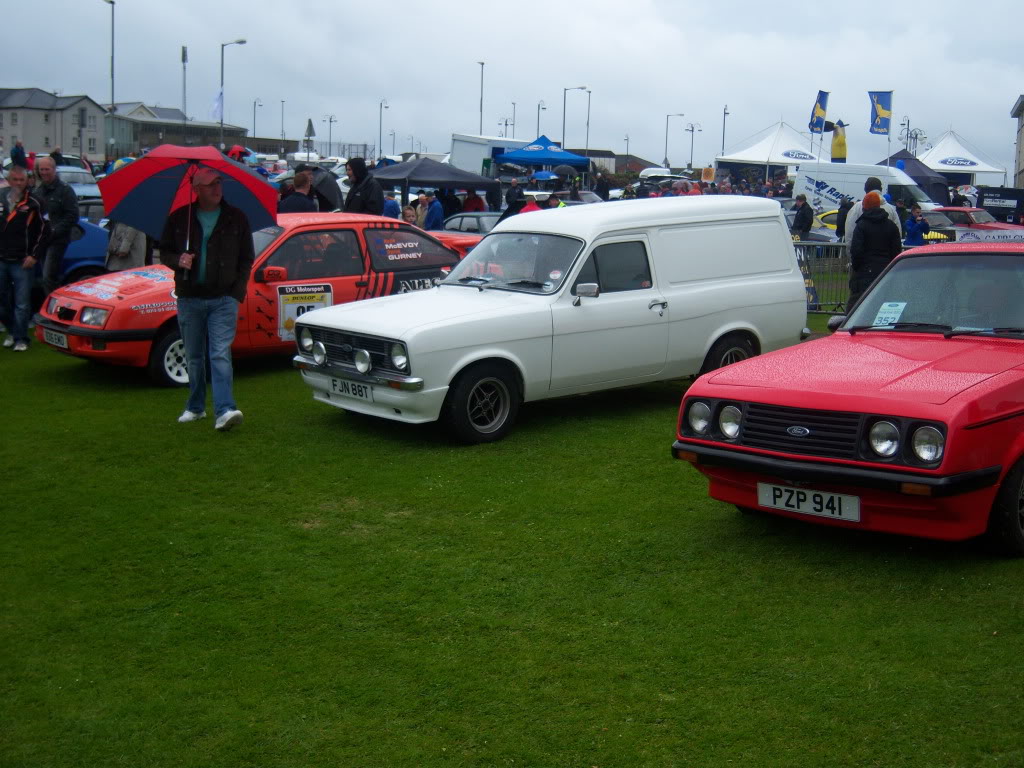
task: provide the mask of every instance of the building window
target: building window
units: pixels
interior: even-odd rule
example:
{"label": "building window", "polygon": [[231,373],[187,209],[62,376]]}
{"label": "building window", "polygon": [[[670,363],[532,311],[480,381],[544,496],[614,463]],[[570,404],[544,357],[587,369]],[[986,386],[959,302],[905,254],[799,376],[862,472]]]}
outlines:
{"label": "building window", "polygon": [[96,130],[97,123],[97,119],[95,115],[89,115],[87,119],[88,123],[88,130]]}
{"label": "building window", "polygon": [[3,127],[3,114],[4,113],[0,112],[0,129],[4,128]]}
{"label": "building window", "polygon": [[88,152],[96,152],[97,148],[97,141],[95,137],[90,137],[88,140]]}
{"label": "building window", "polygon": [[77,136],[72,137],[72,147],[74,148],[78,148],[79,146],[79,140]]}
{"label": "building window", "polygon": [[18,124],[18,113],[16,112],[12,112],[11,115],[11,126],[17,126]]}
{"label": "building window", "polygon": [[44,112],[43,117],[43,122],[44,124],[48,124],[50,120],[50,115],[48,112]]}
{"label": "building window", "polygon": [[44,140],[44,147],[49,149],[50,145],[50,137],[45,135]]}
{"label": "building window", "polygon": [[72,113],[72,118],[71,123],[74,127],[79,125],[79,115],[77,111],[76,111]]}

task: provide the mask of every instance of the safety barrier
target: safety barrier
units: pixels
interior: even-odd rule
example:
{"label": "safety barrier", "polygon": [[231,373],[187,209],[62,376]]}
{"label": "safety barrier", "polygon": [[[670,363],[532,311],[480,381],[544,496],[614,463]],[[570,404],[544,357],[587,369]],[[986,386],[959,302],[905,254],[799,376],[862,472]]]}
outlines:
{"label": "safety barrier", "polygon": [[849,285],[850,267],[846,244],[842,242],[827,243],[812,241],[795,241],[794,245],[801,270],[804,276],[808,311],[814,313],[843,314],[847,309],[847,302],[849,295]]}

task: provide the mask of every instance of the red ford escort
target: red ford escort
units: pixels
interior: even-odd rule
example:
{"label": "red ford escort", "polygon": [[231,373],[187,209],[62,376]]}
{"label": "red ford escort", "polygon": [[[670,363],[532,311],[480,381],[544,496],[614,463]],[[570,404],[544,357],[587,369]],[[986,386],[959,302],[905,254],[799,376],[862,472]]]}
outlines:
{"label": "red ford escort", "polygon": [[1024,555],[1024,244],[929,245],[907,251],[891,263],[847,317],[832,319],[833,335],[737,363],[701,377],[688,390],[681,404],[673,456],[691,463],[710,480],[709,495],[745,510],[757,510],[833,526],[958,541],[985,533],[1005,554]]}
{"label": "red ford escort", "polygon": [[[233,347],[234,356],[294,353],[294,323],[301,314],[319,307],[433,287],[481,237],[462,233],[426,233],[413,226],[388,218],[363,214],[280,214],[277,225],[254,233],[256,257],[245,300],[240,306],[236,337]],[[146,367],[157,382],[171,387],[189,382],[184,351],[177,324],[173,272],[164,266],[152,266],[104,275],[62,287],[48,296],[36,326],[37,339],[68,354],[121,365]]]}

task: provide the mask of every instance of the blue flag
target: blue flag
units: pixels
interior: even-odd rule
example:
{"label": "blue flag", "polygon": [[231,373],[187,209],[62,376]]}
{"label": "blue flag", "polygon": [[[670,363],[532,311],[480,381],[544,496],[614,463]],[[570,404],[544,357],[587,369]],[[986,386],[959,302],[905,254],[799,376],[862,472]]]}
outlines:
{"label": "blue flag", "polygon": [[872,105],[872,111],[870,121],[870,133],[874,134],[889,135],[892,109],[892,91],[869,91],[869,95]]}
{"label": "blue flag", "polygon": [[823,91],[819,91],[816,101],[812,110],[811,118],[808,125],[811,133],[823,134],[824,128],[829,92]]}

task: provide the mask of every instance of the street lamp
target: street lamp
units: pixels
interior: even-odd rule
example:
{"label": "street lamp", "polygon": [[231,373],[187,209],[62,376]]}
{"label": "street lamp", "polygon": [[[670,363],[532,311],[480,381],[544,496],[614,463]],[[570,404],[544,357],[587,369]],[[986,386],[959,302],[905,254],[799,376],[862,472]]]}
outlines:
{"label": "street lamp", "polygon": [[224,140],[224,109],[225,105],[224,94],[224,50],[227,46],[234,45],[244,45],[247,41],[243,38],[226,43],[220,44],[220,118],[220,149],[223,151],[225,147]]}
{"label": "street lamp", "polygon": [[396,133],[394,129],[389,130],[389,135],[392,139],[392,155],[395,155],[395,141]]}
{"label": "street lamp", "polygon": [[562,148],[565,149],[565,132],[566,110],[566,96],[568,90],[586,90],[587,86],[577,86],[575,87],[563,88],[563,112],[561,144]]}
{"label": "street lamp", "polygon": [[691,145],[690,160],[687,167],[692,169],[693,165],[693,153],[695,132],[701,132],[703,127],[698,123],[688,123],[685,130],[691,133]]}
{"label": "street lamp", "polygon": [[264,105],[258,96],[253,103],[253,138],[255,141],[256,133],[256,111],[257,107],[261,107]]}
{"label": "street lamp", "polygon": [[410,152],[411,154],[414,150],[414,136],[410,134],[408,138],[410,142]]}
{"label": "street lamp", "polygon": [[512,120],[513,130],[513,138],[515,138],[516,120],[516,102],[512,102],[513,110]]}
{"label": "street lamp", "polygon": [[546,105],[544,101],[540,100],[537,106],[537,129],[536,136],[539,137],[540,135],[540,114],[541,110],[546,110]]}
{"label": "street lamp", "polygon": [[665,142],[665,155],[663,161],[663,167],[670,168],[670,164],[667,156],[668,138],[668,132],[669,118],[673,116],[684,116],[684,113],[675,113],[666,115]]}
{"label": "street lamp", "polygon": [[629,146],[630,138],[628,134],[626,134],[624,140],[625,140],[626,148],[627,164],[628,162],[629,150]]}
{"label": "street lamp", "polygon": [[724,157],[725,147],[725,141],[726,119],[729,114],[727,105],[725,105],[723,111],[722,143],[722,154]]}
{"label": "street lamp", "polygon": [[382,117],[383,109],[389,108],[386,97],[379,102],[379,126],[378,149],[378,161],[383,157],[382,140]]}
{"label": "street lamp", "polygon": [[[589,158],[589,128],[590,118],[591,96],[592,91],[588,89],[586,92],[588,97],[587,108],[586,130],[585,151],[585,156]],[[589,162],[587,170],[589,174]]]}
{"label": "street lamp", "polygon": [[482,135],[483,115],[483,97],[484,75],[484,71],[485,61],[479,61],[477,62],[480,66],[480,108],[479,135]]}
{"label": "street lamp", "polygon": [[338,120],[336,116],[332,114],[324,116],[323,120],[327,122],[329,127],[328,140],[328,156],[333,156],[332,137],[332,129],[333,123],[338,122]]}
{"label": "street lamp", "polygon": [[103,0],[111,6],[111,42],[110,65],[110,73],[111,89],[110,94],[111,112],[115,111],[114,67],[115,35],[115,0]]}

